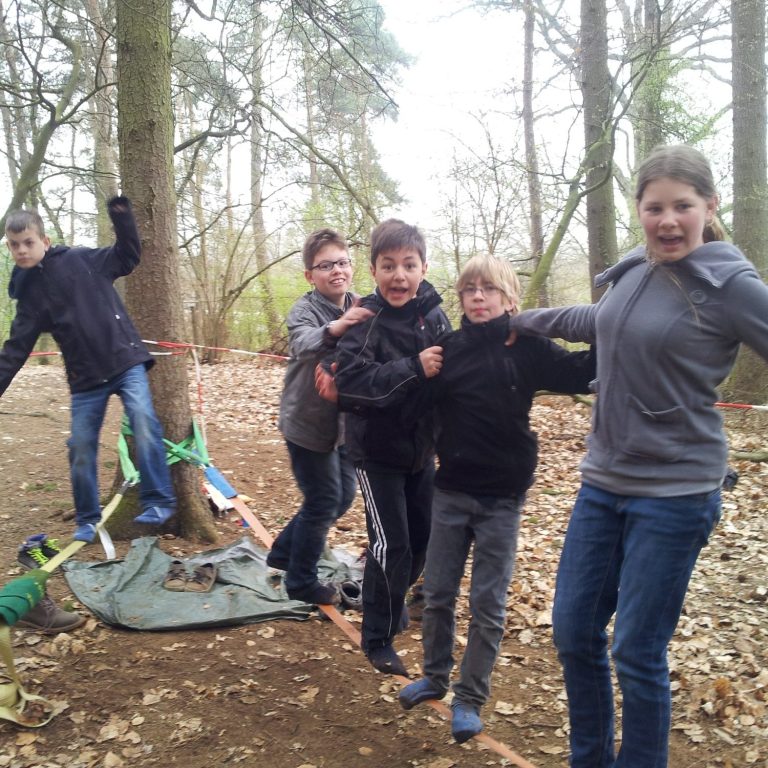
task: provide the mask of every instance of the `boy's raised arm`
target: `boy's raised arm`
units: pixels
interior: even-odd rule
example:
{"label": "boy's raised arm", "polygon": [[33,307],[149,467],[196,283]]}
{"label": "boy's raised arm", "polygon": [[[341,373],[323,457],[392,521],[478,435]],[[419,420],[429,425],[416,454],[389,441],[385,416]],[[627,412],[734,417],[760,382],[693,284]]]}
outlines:
{"label": "boy's raised arm", "polygon": [[108,200],[107,209],[115,231],[115,242],[110,246],[99,248],[94,251],[93,258],[99,272],[107,275],[113,280],[131,273],[138,265],[140,261],[141,249],[140,237],[130,201],[127,197],[118,196]]}

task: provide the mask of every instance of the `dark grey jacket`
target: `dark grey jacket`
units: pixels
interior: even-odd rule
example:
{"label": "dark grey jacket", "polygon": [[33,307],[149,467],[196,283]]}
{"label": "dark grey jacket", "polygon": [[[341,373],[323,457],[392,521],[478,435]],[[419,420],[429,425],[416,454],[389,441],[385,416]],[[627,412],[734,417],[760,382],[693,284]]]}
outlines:
{"label": "dark grey jacket", "polygon": [[597,285],[611,284],[598,304],[526,311],[511,319],[511,326],[519,332],[598,344],[597,396],[587,454],[581,466],[583,481],[614,493],[658,497],[710,492],[720,485],[726,470],[727,447],[720,414],[715,406],[718,387],[731,370],[741,341],[768,360],[768,288],[742,252],[727,242],[707,243],[678,262],[653,264],[646,260],[644,247],[637,248],[595,280]]}
{"label": "dark grey jacket", "polygon": [[337,319],[352,306],[353,294],[347,293],[343,310],[314,289],[298,299],[290,310],[286,321],[289,332],[289,343],[290,359],[287,365],[279,416],[278,427],[287,440],[309,450],[320,452],[330,452],[343,438],[337,406],[321,398],[315,390],[314,373],[316,365],[335,349],[338,339],[330,335],[326,330],[328,323]]}

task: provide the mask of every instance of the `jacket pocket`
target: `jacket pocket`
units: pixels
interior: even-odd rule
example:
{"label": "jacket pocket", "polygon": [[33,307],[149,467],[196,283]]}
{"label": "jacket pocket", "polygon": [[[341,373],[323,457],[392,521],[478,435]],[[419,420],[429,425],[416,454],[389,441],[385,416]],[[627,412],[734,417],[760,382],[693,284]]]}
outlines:
{"label": "jacket pocket", "polygon": [[625,437],[622,451],[628,456],[650,460],[677,461],[690,446],[691,432],[686,409],[681,405],[666,410],[656,411],[649,409],[638,399],[631,394],[627,395],[625,419]]}

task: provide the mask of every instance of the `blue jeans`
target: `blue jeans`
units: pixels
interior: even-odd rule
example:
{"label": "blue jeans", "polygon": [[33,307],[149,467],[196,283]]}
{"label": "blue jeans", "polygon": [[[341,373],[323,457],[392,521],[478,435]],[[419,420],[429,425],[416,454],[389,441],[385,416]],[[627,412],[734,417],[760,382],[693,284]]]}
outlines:
{"label": "blue jeans", "polygon": [[517,497],[479,499],[462,493],[444,491],[436,488],[434,492],[431,529],[424,574],[425,606],[422,621],[422,633],[424,652],[423,672],[439,689],[447,690],[454,661],[453,653],[455,637],[455,604],[469,551],[474,540],[474,547],[469,599],[471,617],[466,648],[462,660],[459,679],[453,686],[455,698],[479,707],[486,703],[490,690],[490,679],[504,631],[508,587],[513,573],[522,501]]}
{"label": "blue jeans", "polygon": [[[720,516],[720,491],[666,498],[620,496],[583,483],[575,504],[559,565],[553,613],[554,640],[563,669],[569,707],[572,768],[663,768],[667,766],[671,703],[667,649],[680,615],[689,580],[699,553]],[[614,713],[606,627],[615,612],[612,655],[623,696],[622,743],[617,757],[614,748]]]}
{"label": "blue jeans", "polygon": [[116,393],[121,399],[133,433],[138,467],[141,479],[140,497],[143,510],[152,506],[175,507],[176,501],[166,460],[162,429],[153,407],[145,366],[139,363],[101,386],[71,395],[71,435],[68,441],[71,481],[75,505],[77,524],[97,523],[101,516],[98,482],[98,454],[99,436],[110,396]]}
{"label": "blue jeans", "polygon": [[276,538],[271,549],[272,556],[288,563],[284,582],[287,590],[300,590],[314,586],[318,579],[317,564],[325,546],[327,534],[333,523],[345,513],[353,502],[356,491],[356,483],[354,467],[348,460],[343,446],[329,452],[320,452],[307,449],[286,440],[293,473],[303,497],[303,503],[298,512]]}

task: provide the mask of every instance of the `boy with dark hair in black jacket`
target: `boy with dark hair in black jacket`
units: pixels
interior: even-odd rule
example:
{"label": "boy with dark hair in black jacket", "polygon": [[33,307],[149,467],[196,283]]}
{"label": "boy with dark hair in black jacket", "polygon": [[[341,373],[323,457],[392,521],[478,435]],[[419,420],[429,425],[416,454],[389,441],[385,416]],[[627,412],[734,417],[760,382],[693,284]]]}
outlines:
{"label": "boy with dark hair in black jacket", "polygon": [[521,507],[537,463],[537,439],[528,422],[534,394],[540,389],[569,393],[586,392],[595,372],[593,352],[570,353],[548,340],[522,336],[511,346],[504,345],[509,333],[509,314],[515,314],[521,286],[510,263],[494,257],[477,256],[466,264],[456,284],[464,313],[461,329],[442,339],[444,364],[441,375],[430,381],[437,423],[437,453],[440,465],[436,475],[430,539],[426,557],[424,582],[425,606],[422,619],[425,677],[401,689],[399,699],[406,710],[425,700],[442,698],[447,692],[454,661],[455,603],[470,548],[474,545],[470,593],[471,620],[459,678],[453,687],[452,734],[461,743],[483,730],[478,712],[489,696],[491,674],[503,635],[507,590],[513,571]]}
{"label": "boy with dark hair in black jacket", "polygon": [[435,341],[451,327],[440,307],[441,297],[424,279],[426,268],[426,245],[418,229],[394,218],[376,226],[371,235],[371,270],[377,285],[376,292],[362,299],[359,305],[375,312],[372,318],[349,329],[338,343],[336,380],[339,408],[347,412],[346,431],[347,452],[354,463],[365,504],[369,543],[363,583],[362,648],[373,667],[386,674],[408,674],[392,643],[395,634],[407,623],[404,604],[406,593],[423,569],[429,532],[434,472],[433,422],[425,400],[426,380],[437,375],[442,365],[442,350]]}
{"label": "boy with dark hair in black jacket", "polygon": [[71,435],[68,441],[71,478],[76,512],[75,540],[93,542],[101,515],[97,471],[98,439],[110,395],[117,394],[123,402],[134,437],[141,480],[141,502],[143,511],[135,521],[150,524],[164,524],[175,512],[175,499],[162,440],[162,429],[154,411],[146,371],[154,364],[112,283],[133,271],[140,260],[140,239],[129,199],[117,196],[108,202],[108,211],[117,235],[113,246],[98,248],[51,246],[39,213],[26,210],[11,211],[6,220],[6,239],[15,263],[9,285],[9,296],[18,302],[10,333],[0,352],[0,396],[7,389],[16,373],[22,367],[41,333],[50,332],[62,351],[71,395]]}

